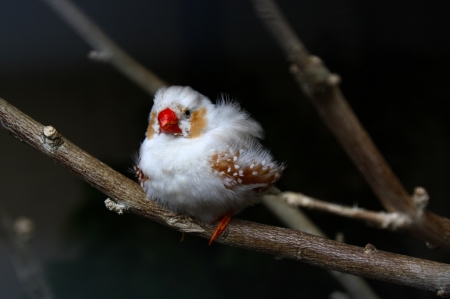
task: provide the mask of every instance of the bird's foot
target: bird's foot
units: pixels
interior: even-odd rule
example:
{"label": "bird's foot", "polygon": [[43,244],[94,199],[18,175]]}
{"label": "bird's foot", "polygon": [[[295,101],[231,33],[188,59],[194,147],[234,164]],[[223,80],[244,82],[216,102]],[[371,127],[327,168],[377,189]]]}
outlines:
{"label": "bird's foot", "polygon": [[216,239],[226,228],[230,222],[232,217],[233,213],[231,210],[230,212],[226,213],[221,219],[216,229],[209,242],[209,247]]}

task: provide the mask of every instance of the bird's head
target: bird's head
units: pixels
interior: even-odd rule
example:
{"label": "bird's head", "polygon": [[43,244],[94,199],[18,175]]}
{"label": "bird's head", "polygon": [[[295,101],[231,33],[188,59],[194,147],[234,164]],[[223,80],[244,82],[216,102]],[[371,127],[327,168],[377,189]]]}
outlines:
{"label": "bird's head", "polygon": [[195,138],[200,136],[202,132],[206,129],[208,120],[207,117],[207,110],[213,105],[208,98],[189,87],[175,86],[166,87],[160,88],[155,95],[154,104],[149,117],[149,124],[147,132],[147,138],[151,138],[156,134],[164,134],[176,137]]}

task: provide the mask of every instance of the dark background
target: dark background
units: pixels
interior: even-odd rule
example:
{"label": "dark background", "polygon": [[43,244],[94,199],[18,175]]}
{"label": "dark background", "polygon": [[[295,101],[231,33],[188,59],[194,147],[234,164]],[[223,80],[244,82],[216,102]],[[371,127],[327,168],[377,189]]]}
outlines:
{"label": "dark background", "polygon": [[[180,244],[181,234],[134,215],[119,216],[106,210],[103,203],[105,196],[37,152],[0,131],[0,207],[12,217],[25,215],[34,221],[36,231],[27,248],[43,265],[48,282],[57,298],[274,298],[325,298],[340,287],[325,271],[305,264],[220,245],[207,246],[207,240],[189,236]],[[77,0],[76,4],[88,13],[112,38],[135,58],[171,84],[189,85],[214,100],[221,91],[233,95],[266,129],[265,143],[278,160],[287,162],[288,167],[278,185],[279,189],[297,191],[328,201],[378,210],[382,207],[332,136],[323,125],[312,106],[301,94],[288,71],[288,64],[270,36],[256,17],[249,1],[164,0],[152,1],[97,1]],[[426,187],[431,197],[429,209],[442,216],[449,217],[450,135],[449,125],[450,1],[320,1],[279,1],[280,6],[309,50],[323,59],[331,70],[343,76],[342,89],[354,110],[409,192],[418,185]],[[52,125],[66,137],[91,154],[125,174],[132,165],[132,154],[137,151],[144,136],[147,116],[152,104],[151,98],[108,65],[87,60],[90,48],[41,1],[25,0],[0,1],[0,96],[43,124]],[[318,212],[305,211],[331,237],[342,231],[347,243],[362,246],[369,242],[382,250],[448,263],[450,259],[449,251],[428,249],[423,242],[406,233],[394,233],[371,228],[362,223]],[[11,255],[5,238],[0,238],[0,298],[24,298],[24,293],[11,264]],[[435,298],[431,293],[377,281],[368,281],[382,298]],[[237,217],[274,225],[282,225],[260,204],[243,212]]]}

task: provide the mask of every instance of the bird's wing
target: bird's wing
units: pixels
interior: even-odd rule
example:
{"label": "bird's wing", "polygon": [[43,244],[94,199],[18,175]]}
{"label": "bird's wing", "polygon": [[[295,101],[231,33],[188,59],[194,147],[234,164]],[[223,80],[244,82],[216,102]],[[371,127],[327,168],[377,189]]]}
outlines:
{"label": "bird's wing", "polygon": [[135,165],[133,168],[135,175],[139,182],[142,188],[145,181],[147,181],[149,179],[148,176],[145,175],[138,165]]}
{"label": "bird's wing", "polygon": [[256,149],[255,146],[247,149],[233,150],[231,147],[226,150],[213,154],[210,158],[210,164],[214,174],[222,178],[224,182],[224,186],[229,189],[234,190],[241,187],[257,192],[261,192],[266,190],[279,179],[284,168],[284,166],[274,162],[269,152],[258,144]]}

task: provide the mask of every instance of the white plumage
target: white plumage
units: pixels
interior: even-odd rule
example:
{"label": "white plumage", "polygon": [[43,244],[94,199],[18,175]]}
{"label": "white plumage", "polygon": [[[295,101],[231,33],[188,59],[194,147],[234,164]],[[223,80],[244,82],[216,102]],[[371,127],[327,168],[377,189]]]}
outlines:
{"label": "white plumage", "polygon": [[136,169],[136,174],[148,198],[177,213],[187,214],[205,222],[212,222],[226,215],[231,215],[258,201],[260,193],[266,190],[279,178],[284,167],[274,161],[270,153],[256,140],[263,137],[262,127],[235,103],[222,98],[215,105],[206,97],[189,87],[173,86],[159,89],[155,96],[154,105],[150,113],[146,137],[140,148]]}

